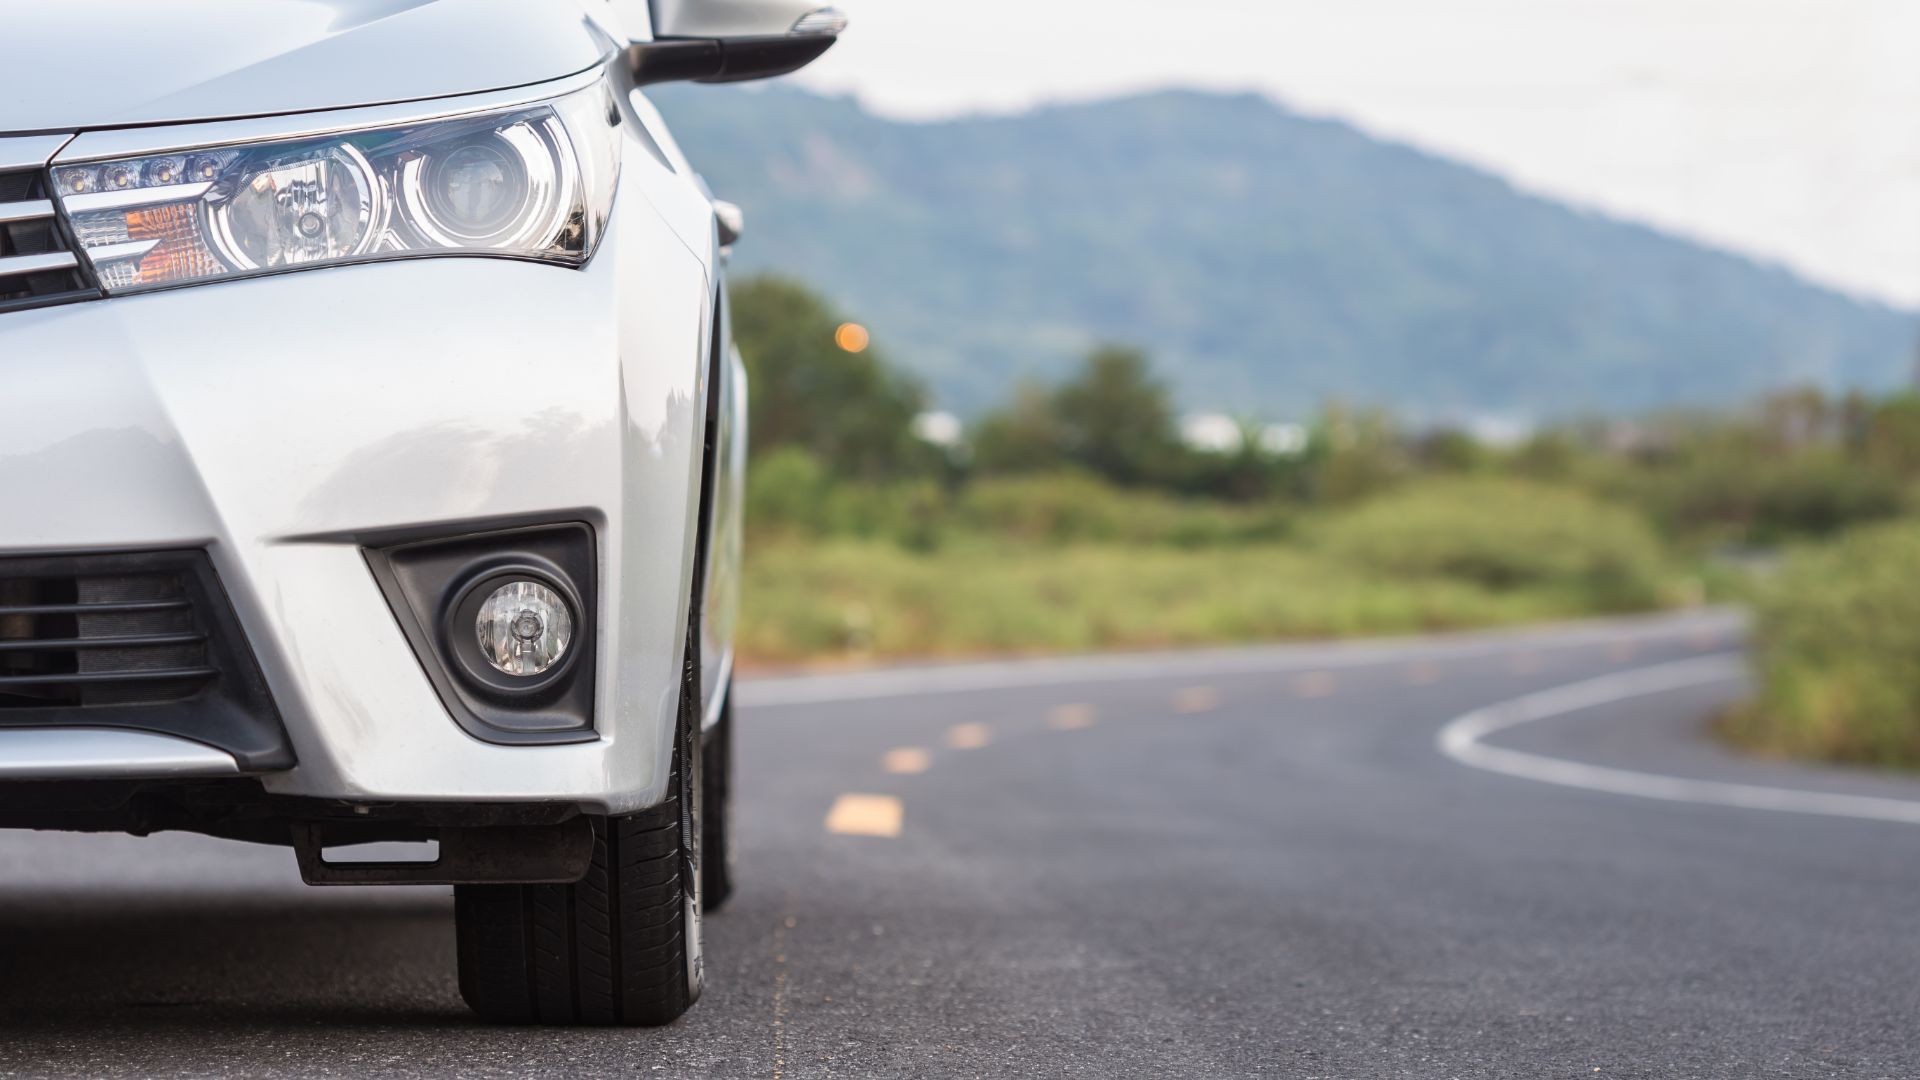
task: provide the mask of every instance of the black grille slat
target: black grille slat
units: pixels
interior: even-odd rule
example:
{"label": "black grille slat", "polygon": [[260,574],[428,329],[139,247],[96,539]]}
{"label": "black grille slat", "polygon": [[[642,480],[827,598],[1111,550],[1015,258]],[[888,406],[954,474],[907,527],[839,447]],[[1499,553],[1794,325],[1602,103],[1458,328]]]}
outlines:
{"label": "black grille slat", "polygon": [[77,685],[104,685],[134,683],[161,683],[209,680],[218,676],[219,670],[209,667],[193,668],[172,668],[133,672],[129,671],[59,674],[15,675],[0,675],[0,691],[13,687],[39,687]]}
{"label": "black grille slat", "polygon": [[[121,640],[130,644],[79,651],[78,668],[81,677],[97,673],[149,673],[193,669],[206,663],[205,646],[195,642],[193,612],[189,609],[99,612],[85,610],[90,603],[131,603],[163,601],[179,597],[182,586],[177,576],[148,574],[80,578],[76,585],[81,611],[77,616],[79,636],[84,639]],[[82,685],[82,700],[91,705],[147,700],[153,688],[129,679]]]}
{"label": "black grille slat", "polygon": [[178,609],[188,607],[188,602],[183,599],[126,603],[15,605],[0,604],[0,618],[16,615],[78,615],[83,608],[90,613],[99,614],[117,611],[132,611]]}
{"label": "black grille slat", "polygon": [[0,729],[65,727],[119,728],[175,735],[232,753],[245,772],[289,768],[295,760],[272,698],[224,589],[204,550],[0,557]]}
{"label": "black grille slat", "polygon": [[[177,700],[198,692],[199,684],[219,673],[208,662],[207,635],[196,617],[182,575],[167,571],[130,574],[65,574],[0,578],[0,601],[57,599],[65,602],[9,605],[11,614],[0,614],[0,707],[43,707],[49,700],[84,706],[147,704]],[[20,614],[28,608],[46,611],[42,614]]]}
{"label": "black grille slat", "polygon": [[[0,259],[70,252],[76,254],[76,266],[28,272],[0,272],[0,311],[96,298],[102,295],[92,282],[77,251],[55,215],[50,213],[11,221],[0,221]],[[43,169],[0,171],[0,204],[17,204],[51,199]]]}
{"label": "black grille slat", "polygon": [[207,639],[206,634],[194,633],[183,634],[92,638],[15,640],[0,638],[0,652],[18,652],[60,650],[115,649],[142,647],[173,646],[204,643]]}

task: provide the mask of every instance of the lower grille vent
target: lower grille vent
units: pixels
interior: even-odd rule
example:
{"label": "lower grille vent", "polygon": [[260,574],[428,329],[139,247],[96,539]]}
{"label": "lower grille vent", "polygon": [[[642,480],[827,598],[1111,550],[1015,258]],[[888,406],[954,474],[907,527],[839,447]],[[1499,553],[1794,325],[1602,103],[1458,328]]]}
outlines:
{"label": "lower grille vent", "polygon": [[218,672],[207,663],[206,634],[198,628],[182,580],[175,573],[121,576],[0,578],[0,709],[49,705],[96,705],[172,701],[193,695]]}
{"label": "lower grille vent", "polygon": [[56,725],[129,727],[183,735],[236,753],[289,758],[278,719],[205,554],[198,552],[0,559],[0,726]]}

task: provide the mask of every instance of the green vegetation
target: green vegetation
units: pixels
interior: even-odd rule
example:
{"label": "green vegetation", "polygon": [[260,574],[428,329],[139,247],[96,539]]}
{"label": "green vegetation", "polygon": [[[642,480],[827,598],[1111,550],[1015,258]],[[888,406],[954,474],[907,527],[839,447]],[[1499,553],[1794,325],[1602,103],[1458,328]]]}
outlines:
{"label": "green vegetation", "polygon": [[1467,627],[1653,606],[1681,594],[1676,565],[1636,514],[1592,494],[1514,475],[1474,475],[1490,458],[1472,439],[1408,443],[1381,414],[1329,411],[1306,446],[1288,454],[1262,447],[1254,424],[1238,449],[1210,452],[1188,448],[1178,435],[1170,394],[1141,352],[1120,348],[1096,349],[1073,380],[1020,386],[1004,409],[981,418],[964,445],[934,446],[912,430],[924,393],[876,352],[846,353],[831,344],[840,314],[791,281],[746,280],[733,293],[742,349],[751,366],[755,459],[749,480],[750,564],[743,646],[751,659],[775,663],[829,657],[1077,650]]}
{"label": "green vegetation", "polygon": [[1496,589],[1435,575],[1384,576],[1324,552],[1268,543],[1196,551],[1150,545],[1089,542],[1030,546],[975,536],[951,543],[933,557],[881,541],[837,537],[813,542],[772,541],[754,548],[747,583],[750,611],[740,642],[747,654],[761,661],[784,662],[839,656],[1033,653],[1374,634],[1494,625],[1579,615],[1590,611],[1578,589]]}
{"label": "green vegetation", "polygon": [[[1274,503],[1240,506],[1119,488],[1078,472],[980,478],[956,492],[910,485],[860,491],[831,484],[812,460],[792,450],[771,454],[751,485],[756,538],[750,557],[745,650],[760,661],[788,661],[839,654],[920,655],[1134,648],[1283,638],[1361,635],[1472,627],[1651,607],[1684,595],[1684,585],[1649,530],[1629,512],[1584,495],[1517,480],[1455,479],[1389,494],[1350,509],[1320,513]],[[1518,526],[1504,536],[1489,511]]]}
{"label": "green vegetation", "polygon": [[1905,522],[1861,529],[1830,545],[1799,552],[1756,596],[1755,649],[1761,676],[1758,700],[1725,718],[1724,730],[1735,741],[1761,750],[1795,756],[1909,768],[1920,767],[1920,522]]}
{"label": "green vegetation", "polygon": [[834,333],[840,322],[817,296],[792,281],[764,276],[741,283],[732,294],[735,330],[750,375],[749,429],[757,446],[803,448],[844,479],[879,479],[920,468],[932,460],[933,450],[912,434],[911,423],[926,405],[921,386],[891,369],[880,352],[849,353],[835,345]]}
{"label": "green vegetation", "polygon": [[1028,384],[1011,407],[988,418],[974,437],[977,465],[986,472],[1019,472],[1067,465],[1083,468],[1122,484],[1135,485],[1169,478],[1164,471],[1177,457],[1172,404],[1168,390],[1153,378],[1144,352],[1106,345],[1092,352],[1078,378],[1051,390]]}
{"label": "green vegetation", "polygon": [[1631,610],[1659,605],[1670,558],[1650,528],[1630,509],[1605,503],[1585,493],[1517,479],[1443,477],[1370,501],[1329,521],[1319,537],[1320,546],[1354,564],[1387,576],[1449,578],[1499,592],[1558,590],[1570,592],[1584,610]]}
{"label": "green vegetation", "polygon": [[[1270,439],[1260,424],[1240,423],[1241,437],[1200,450],[1181,439],[1169,390],[1140,351],[1100,347],[1064,382],[1022,384],[956,442],[930,443],[915,426],[925,391],[875,352],[845,353],[830,344],[841,316],[793,283],[759,278],[735,290],[742,349],[754,367],[755,460],[748,484],[749,560],[742,644],[750,663],[1125,648],[1453,629],[1696,603],[1708,590],[1754,603],[1763,693],[1723,726],[1742,745],[1801,756],[1920,767],[1920,397],[1832,399],[1815,392],[1782,393],[1737,412],[1574,423],[1498,445],[1449,428],[1405,429],[1383,412],[1328,407],[1300,438]],[[1780,549],[1793,552],[1776,574],[1745,570],[1776,563]]]}
{"label": "green vegetation", "polygon": [[[748,208],[750,229],[735,266],[798,273],[850,307],[900,359],[834,347],[840,316],[805,288],[769,278],[736,293],[743,349],[754,372],[748,651],[762,660],[1139,646],[1294,635],[1373,633],[1646,608],[1711,595],[1755,599],[1765,677],[1761,700],[1727,726],[1745,744],[1793,754],[1920,765],[1915,525],[1920,506],[1920,397],[1832,397],[1898,385],[1911,368],[1913,316],[1824,290],[1779,269],[1520,193],[1498,178],[1251,97],[1175,92],[921,125],[876,118],[854,102],[775,86],[758,92],[650,90],[717,191]],[[1393,411],[1322,407],[1304,440],[1267,440],[1256,423],[1218,452],[1196,451],[1177,436],[1177,403],[1228,403],[1250,415],[1295,415],[1345,398]],[[1643,418],[1565,424],[1512,446],[1434,424],[1464,414],[1564,415],[1582,409]],[[958,445],[930,445],[913,427],[931,386],[942,403],[976,418]],[[1654,412],[1704,402],[1721,409],[1799,382],[1820,386],[1721,413]],[[1778,575],[1753,572],[1797,551]]]}

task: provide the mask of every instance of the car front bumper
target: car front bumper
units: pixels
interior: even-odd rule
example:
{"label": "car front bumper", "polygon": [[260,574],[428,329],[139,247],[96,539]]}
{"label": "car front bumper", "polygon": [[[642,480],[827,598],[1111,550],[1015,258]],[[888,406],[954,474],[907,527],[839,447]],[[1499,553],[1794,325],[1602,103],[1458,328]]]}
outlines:
{"label": "car front bumper", "polygon": [[[626,200],[594,259],[581,271],[488,258],[433,258],[313,271],[0,314],[0,556],[197,549],[207,551],[287,731],[297,764],[260,777],[268,793],[363,802],[571,802],[593,812],[624,813],[662,799],[679,692],[695,538],[712,288],[706,262],[638,197]],[[501,746],[472,737],[448,714],[369,568],[365,549],[397,538],[566,521],[594,527],[601,601],[595,635],[594,739],[561,745]],[[113,752],[138,740],[97,740],[85,754],[0,725],[0,779],[128,775],[142,768]],[[232,771],[218,760],[148,746],[174,774]]]}

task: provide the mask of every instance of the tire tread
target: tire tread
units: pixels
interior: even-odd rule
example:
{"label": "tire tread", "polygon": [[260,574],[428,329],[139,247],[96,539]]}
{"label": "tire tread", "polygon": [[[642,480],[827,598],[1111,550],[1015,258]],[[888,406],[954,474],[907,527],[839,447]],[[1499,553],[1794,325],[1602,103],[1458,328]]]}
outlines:
{"label": "tire tread", "polygon": [[682,749],[677,745],[667,801],[630,816],[593,819],[595,843],[587,873],[572,885],[476,885],[455,887],[457,947],[462,997],[483,1020],[503,1024],[662,1026],[676,1020],[693,1003],[687,972],[679,768]]}

